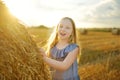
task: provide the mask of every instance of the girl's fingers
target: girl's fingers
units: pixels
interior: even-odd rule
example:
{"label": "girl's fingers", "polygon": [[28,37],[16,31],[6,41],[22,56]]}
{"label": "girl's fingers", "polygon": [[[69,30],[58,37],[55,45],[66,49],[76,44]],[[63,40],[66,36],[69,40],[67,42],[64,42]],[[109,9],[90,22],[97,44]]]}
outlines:
{"label": "girl's fingers", "polygon": [[40,48],[39,50],[42,55],[42,56],[46,56],[45,51],[44,49]]}
{"label": "girl's fingers", "polygon": [[41,48],[38,50],[43,53],[44,52],[46,52]]}

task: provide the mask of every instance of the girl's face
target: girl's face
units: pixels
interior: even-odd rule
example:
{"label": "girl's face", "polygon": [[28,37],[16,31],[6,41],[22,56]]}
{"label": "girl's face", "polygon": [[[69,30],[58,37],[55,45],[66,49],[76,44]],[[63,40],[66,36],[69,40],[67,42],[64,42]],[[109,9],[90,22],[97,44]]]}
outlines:
{"label": "girl's face", "polygon": [[58,38],[62,40],[69,40],[70,35],[72,34],[73,28],[71,21],[68,19],[63,19],[63,21],[62,19],[58,25]]}

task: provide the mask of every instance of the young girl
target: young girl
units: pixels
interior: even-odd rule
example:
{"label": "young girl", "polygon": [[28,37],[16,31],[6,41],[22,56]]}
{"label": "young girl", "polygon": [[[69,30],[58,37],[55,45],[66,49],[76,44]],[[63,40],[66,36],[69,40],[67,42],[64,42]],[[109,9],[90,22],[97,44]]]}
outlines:
{"label": "young girl", "polygon": [[45,51],[42,49],[40,49],[40,51],[43,56],[44,61],[50,66],[52,67],[53,72],[52,76],[53,80],[80,80],[78,73],[77,60],[77,56],[79,53],[79,48],[77,44],[76,43],[76,34],[75,25],[74,21],[70,18],[69,17],[66,17],[62,18],[57,27],[56,28],[56,29],[51,36],[48,42],[48,45],[47,52],[49,55],[49,57],[45,55]]}

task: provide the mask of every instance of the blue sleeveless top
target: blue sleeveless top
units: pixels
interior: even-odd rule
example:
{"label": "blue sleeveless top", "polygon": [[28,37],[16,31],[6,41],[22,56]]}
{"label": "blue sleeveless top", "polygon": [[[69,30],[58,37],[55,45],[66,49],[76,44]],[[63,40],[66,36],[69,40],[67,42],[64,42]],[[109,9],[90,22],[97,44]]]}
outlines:
{"label": "blue sleeveless top", "polygon": [[[71,64],[70,68],[65,71],[61,71],[53,69],[52,67],[51,71],[52,69],[52,80],[80,80],[78,73],[78,69],[77,65],[78,67],[77,62],[77,58],[72,65]],[[52,58],[59,61],[63,61],[65,58],[69,53],[70,52],[73,50],[77,47],[79,46],[76,44],[72,44],[74,43],[70,44],[66,47],[62,49],[59,49],[55,46],[52,48],[50,54],[51,52],[51,58]]]}

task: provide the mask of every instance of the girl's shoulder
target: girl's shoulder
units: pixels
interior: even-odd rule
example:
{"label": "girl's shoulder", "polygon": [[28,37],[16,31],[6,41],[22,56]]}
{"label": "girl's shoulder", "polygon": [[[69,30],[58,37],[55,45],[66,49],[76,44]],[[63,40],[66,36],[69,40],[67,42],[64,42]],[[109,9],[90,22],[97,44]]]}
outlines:
{"label": "girl's shoulder", "polygon": [[79,45],[75,43],[73,43],[69,44],[69,46],[64,50],[67,52],[69,52],[73,50],[78,47],[79,49]]}
{"label": "girl's shoulder", "polygon": [[74,43],[70,43],[69,46],[74,46],[78,47],[78,44]]}
{"label": "girl's shoulder", "polygon": [[74,48],[79,47],[79,45],[75,43],[70,43],[68,47],[72,48],[76,47]]}

